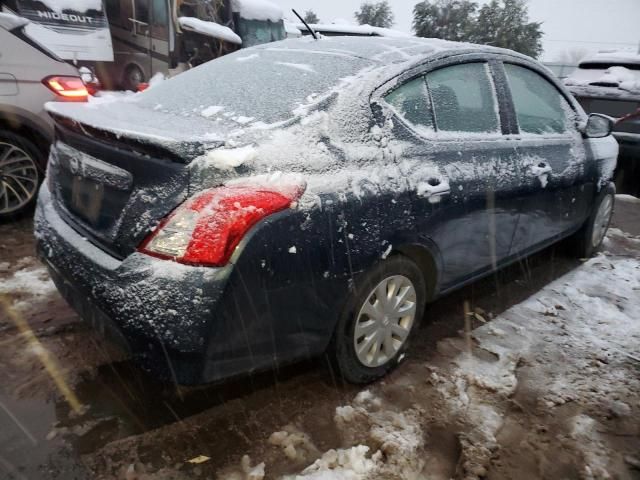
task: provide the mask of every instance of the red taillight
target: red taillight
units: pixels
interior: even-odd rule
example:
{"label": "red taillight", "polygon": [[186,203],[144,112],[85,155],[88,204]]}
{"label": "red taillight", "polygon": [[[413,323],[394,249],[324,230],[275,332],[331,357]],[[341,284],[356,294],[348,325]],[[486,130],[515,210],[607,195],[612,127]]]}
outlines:
{"label": "red taillight", "polygon": [[64,76],[52,76],[44,79],[42,83],[59,96],[61,100],[68,101],[76,101],[80,102],[87,101],[88,95],[88,91],[84,83],[80,77]]}
{"label": "red taillight", "polygon": [[288,208],[301,196],[305,189],[302,185],[275,189],[246,185],[231,185],[208,190],[194,197],[176,209],[140,246],[139,251],[146,254],[187,264],[213,266],[223,266],[227,264],[237,246],[246,233],[261,220],[268,216]]}

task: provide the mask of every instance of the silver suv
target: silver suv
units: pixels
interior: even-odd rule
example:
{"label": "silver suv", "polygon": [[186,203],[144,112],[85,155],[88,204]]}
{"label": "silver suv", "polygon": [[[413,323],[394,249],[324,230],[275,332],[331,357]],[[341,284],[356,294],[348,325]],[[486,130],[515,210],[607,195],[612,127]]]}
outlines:
{"label": "silver suv", "polygon": [[45,103],[51,101],[87,101],[87,91],[76,69],[30,38],[25,28],[28,24],[27,20],[10,14],[0,13],[0,109],[0,221],[15,217],[29,210],[34,205],[38,186],[43,178],[49,149],[53,136],[53,125],[44,108]]}

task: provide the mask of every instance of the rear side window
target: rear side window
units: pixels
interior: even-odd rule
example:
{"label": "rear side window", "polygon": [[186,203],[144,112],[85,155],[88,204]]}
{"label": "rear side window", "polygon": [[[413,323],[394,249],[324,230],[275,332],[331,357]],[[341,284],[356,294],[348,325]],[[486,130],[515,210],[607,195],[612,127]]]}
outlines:
{"label": "rear side window", "polygon": [[565,110],[566,101],[553,85],[536,72],[520,66],[511,64],[504,64],[513,99],[520,131],[526,133],[536,134],[563,133],[567,131],[567,117]]}
{"label": "rear side window", "polygon": [[428,94],[424,77],[419,77],[402,85],[390,93],[385,97],[385,101],[394,108],[399,115],[412,124],[428,128],[434,130],[433,116],[428,104]]}
{"label": "rear side window", "polygon": [[427,74],[426,78],[434,113],[436,127],[438,131],[455,132],[490,133],[496,133],[500,131],[498,108],[495,94],[488,67],[485,63],[471,63],[446,67]]}

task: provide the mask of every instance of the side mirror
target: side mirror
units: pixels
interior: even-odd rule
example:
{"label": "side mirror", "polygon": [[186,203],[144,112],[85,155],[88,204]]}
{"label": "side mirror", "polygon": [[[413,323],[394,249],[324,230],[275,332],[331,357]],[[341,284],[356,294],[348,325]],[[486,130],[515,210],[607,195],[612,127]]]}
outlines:
{"label": "side mirror", "polygon": [[589,115],[585,128],[584,126],[583,134],[588,138],[601,138],[609,136],[612,132],[615,123],[614,119],[606,115],[595,113]]}

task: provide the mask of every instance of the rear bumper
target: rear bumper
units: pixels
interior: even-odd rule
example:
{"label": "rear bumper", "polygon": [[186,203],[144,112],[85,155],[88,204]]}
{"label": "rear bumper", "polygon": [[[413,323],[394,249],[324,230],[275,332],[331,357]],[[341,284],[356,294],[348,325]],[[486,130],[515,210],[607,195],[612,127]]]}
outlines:
{"label": "rear bumper", "polygon": [[289,250],[290,243],[282,244],[282,227],[288,232],[300,232],[300,218],[283,212],[245,239],[238,248],[242,250],[232,264],[222,268],[207,268],[187,266],[135,253],[120,261],[89,242],[67,224],[55,210],[46,182],[41,186],[35,218],[35,227],[38,254],[51,271],[51,275],[61,293],[86,321],[131,352],[141,367],[156,376],[185,385],[207,383],[270,368],[275,365],[317,356],[324,351],[332,336],[338,315],[349,294],[353,277],[348,272],[327,279],[326,268],[314,264],[329,259],[317,254],[317,243],[311,240],[296,243],[307,253],[292,255]]}
{"label": "rear bumper", "polygon": [[[204,377],[206,353],[217,307],[223,295],[232,267],[216,269],[192,267],[156,259],[136,252],[123,261],[118,260],[91,244],[63,221],[52,205],[50,194],[45,183],[41,190],[35,217],[35,226],[38,254],[47,266],[59,291],[84,320],[128,350],[143,368],[168,380],[174,380],[182,384],[193,384],[216,379]],[[222,378],[235,372],[218,371],[216,377]]]}

